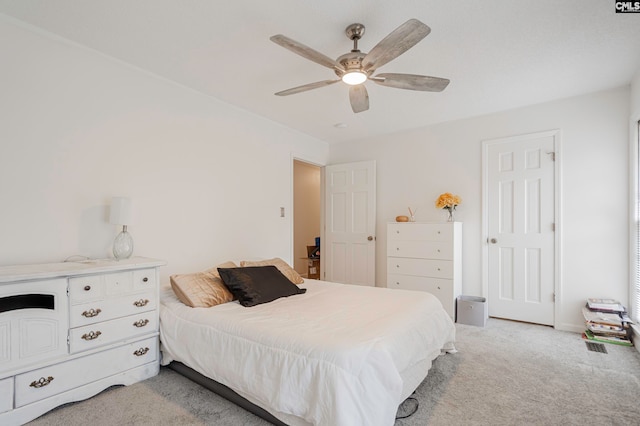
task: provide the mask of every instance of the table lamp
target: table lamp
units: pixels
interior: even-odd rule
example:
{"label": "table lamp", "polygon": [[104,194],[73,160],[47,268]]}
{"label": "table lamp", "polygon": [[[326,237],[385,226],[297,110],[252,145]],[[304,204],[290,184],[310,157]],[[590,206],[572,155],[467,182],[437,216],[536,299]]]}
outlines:
{"label": "table lamp", "polygon": [[113,254],[117,260],[129,258],[132,254],[133,250],[133,240],[131,236],[127,231],[127,226],[131,221],[131,199],[124,197],[113,197],[111,202],[109,223],[116,225],[122,225],[122,231],[116,237],[113,244]]}

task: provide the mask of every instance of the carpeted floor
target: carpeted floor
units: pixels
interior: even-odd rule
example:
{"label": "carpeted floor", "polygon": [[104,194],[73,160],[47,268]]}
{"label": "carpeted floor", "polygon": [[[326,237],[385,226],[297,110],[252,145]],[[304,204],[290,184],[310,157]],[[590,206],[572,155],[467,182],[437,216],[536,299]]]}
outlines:
{"label": "carpeted floor", "polygon": [[[397,420],[395,426],[486,425],[640,425],[640,354],[633,348],[606,344],[607,354],[588,351],[579,334],[557,331],[549,327],[494,319],[490,319],[485,328],[457,324],[457,354],[449,354],[437,358],[428,376],[413,396],[420,402],[417,412],[407,419]],[[162,368],[158,376],[128,387],[113,387],[90,399],[58,408],[30,423],[34,426],[55,425],[187,425],[256,426],[269,424],[167,368]]]}

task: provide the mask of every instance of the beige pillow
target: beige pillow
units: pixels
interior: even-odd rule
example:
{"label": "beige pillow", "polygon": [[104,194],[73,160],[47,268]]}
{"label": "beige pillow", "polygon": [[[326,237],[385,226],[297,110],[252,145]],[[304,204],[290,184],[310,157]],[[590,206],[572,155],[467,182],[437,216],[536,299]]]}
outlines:
{"label": "beige pillow", "polygon": [[275,258],[271,259],[258,261],[241,261],[240,265],[241,267],[254,266],[267,266],[271,265],[276,267],[279,271],[293,283],[296,284],[303,284],[304,280],[295,270],[284,261],[279,258]]}
{"label": "beige pillow", "polygon": [[235,264],[235,263],[231,261],[228,261],[207,270],[204,272],[213,275],[213,277],[219,279],[217,280],[221,280],[220,276],[218,272],[217,268],[235,268],[239,266]]}
{"label": "beige pillow", "polygon": [[[210,307],[229,302],[233,300],[233,296],[226,287],[222,281],[215,267],[203,272],[187,274],[178,274],[170,276],[170,281],[172,289],[180,301],[186,305],[192,307]],[[227,262],[218,266],[220,267],[238,267],[233,262]]]}

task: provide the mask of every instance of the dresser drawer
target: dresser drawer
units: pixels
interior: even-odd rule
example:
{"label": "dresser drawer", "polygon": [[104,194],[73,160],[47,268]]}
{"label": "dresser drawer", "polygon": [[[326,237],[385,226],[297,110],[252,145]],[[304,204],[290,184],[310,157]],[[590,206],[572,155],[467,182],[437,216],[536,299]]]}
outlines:
{"label": "dresser drawer", "polygon": [[428,292],[435,295],[438,298],[449,315],[454,319],[455,293],[452,280],[417,276],[394,274],[388,274],[387,287],[389,288],[420,291]]}
{"label": "dresser drawer", "polygon": [[[125,294],[141,288],[152,288],[155,283],[155,279],[149,279],[147,274],[134,277],[134,271],[127,271],[123,272],[111,273],[70,278],[69,283],[69,293],[72,304],[80,303],[105,297],[111,297]],[[136,285],[136,277],[141,280],[146,277],[150,285],[146,287]]]}
{"label": "dresser drawer", "polygon": [[413,241],[452,241],[454,229],[453,224],[421,223],[401,223],[396,224],[388,224],[387,237],[388,241],[402,240]]}
{"label": "dresser drawer", "polygon": [[69,279],[69,296],[72,304],[82,303],[88,301],[102,298],[104,294],[103,275],[89,275],[91,276],[73,277]]}
{"label": "dresser drawer", "polygon": [[154,289],[156,286],[156,270],[152,268],[144,269],[133,271],[133,281],[135,290],[141,290]]}
{"label": "dresser drawer", "polygon": [[95,354],[50,366],[15,376],[15,404],[16,408],[75,388],[83,385],[127,370],[156,360],[158,339],[153,337]]}
{"label": "dresser drawer", "polygon": [[104,275],[105,294],[108,296],[121,295],[133,291],[134,287],[133,272],[128,270],[127,272],[123,272],[107,274]]}
{"label": "dresser drawer", "polygon": [[414,259],[416,258],[397,258],[389,257],[387,260],[387,270],[388,274],[395,274],[421,276],[439,278],[452,278],[453,274],[453,262],[446,260]]}
{"label": "dresser drawer", "polygon": [[13,376],[5,379],[0,380],[0,413],[2,413],[11,410],[13,407],[13,401],[14,381]]}
{"label": "dresser drawer", "polygon": [[70,310],[70,326],[73,328],[113,319],[119,317],[132,315],[157,309],[157,302],[155,289],[144,292],[130,294],[120,297],[85,303],[86,304],[73,305]]}
{"label": "dresser drawer", "polygon": [[387,255],[391,257],[399,257],[420,258],[446,260],[453,260],[453,245],[451,241],[399,241],[390,241],[387,245]]}
{"label": "dresser drawer", "polygon": [[155,311],[148,312],[129,316],[71,329],[69,333],[70,352],[73,353],[91,349],[112,343],[154,332],[158,329],[157,316]]}

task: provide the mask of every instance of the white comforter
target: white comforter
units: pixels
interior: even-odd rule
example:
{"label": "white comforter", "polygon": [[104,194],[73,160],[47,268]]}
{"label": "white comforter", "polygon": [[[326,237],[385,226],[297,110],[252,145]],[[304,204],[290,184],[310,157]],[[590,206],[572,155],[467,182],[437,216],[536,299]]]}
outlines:
{"label": "white comforter", "polygon": [[436,297],[428,293],[345,285],[307,279],[301,287],[308,289],[307,293],[248,308],[232,302],[210,308],[190,308],[178,301],[169,287],[162,292],[160,315],[163,364],[178,361],[227,386],[289,424],[368,426],[394,424],[396,411],[403,398],[403,382],[401,373],[422,362],[430,363],[445,347],[451,349],[455,336],[454,324]]}

